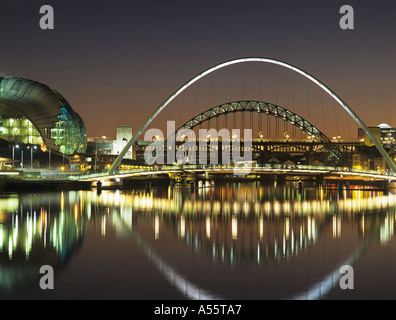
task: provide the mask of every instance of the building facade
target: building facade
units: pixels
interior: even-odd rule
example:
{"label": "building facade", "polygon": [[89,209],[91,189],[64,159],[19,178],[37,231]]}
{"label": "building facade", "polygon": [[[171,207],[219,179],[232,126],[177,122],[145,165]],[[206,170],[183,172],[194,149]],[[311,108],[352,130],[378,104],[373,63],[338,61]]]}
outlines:
{"label": "building facade", "polygon": [[63,154],[69,155],[75,153],[85,153],[87,145],[87,134],[85,125],[82,119],[71,107],[64,97],[56,91],[41,83],[23,78],[15,77],[0,77],[0,136],[15,144],[19,144],[40,145],[42,150],[49,150]]}
{"label": "building facade", "polygon": [[[368,128],[372,133],[382,144],[387,145],[391,145],[396,143],[396,128],[392,128],[392,127],[388,125],[383,123],[384,124],[381,124],[376,127],[370,127]],[[368,146],[374,146],[374,145],[371,140],[367,135],[362,128],[358,128],[358,140],[363,142]]]}
{"label": "building facade", "polygon": [[[133,136],[133,133],[132,126],[119,125],[117,128],[116,140],[113,141],[113,147],[112,154],[114,155],[118,155],[124,148],[128,142]],[[136,159],[135,153],[134,151],[134,147],[132,146],[127,152],[125,156],[124,155],[124,159]]]}

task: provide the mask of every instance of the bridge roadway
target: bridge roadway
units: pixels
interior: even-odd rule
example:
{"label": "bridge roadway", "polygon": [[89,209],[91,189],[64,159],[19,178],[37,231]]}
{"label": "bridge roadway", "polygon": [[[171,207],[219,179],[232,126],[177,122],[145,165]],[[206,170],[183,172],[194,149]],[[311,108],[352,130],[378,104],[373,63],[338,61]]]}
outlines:
{"label": "bridge roadway", "polygon": [[112,175],[107,172],[70,177],[71,180],[96,182],[101,181],[109,181],[147,177],[148,178],[163,175],[172,175],[193,174],[202,173],[206,176],[225,175],[234,175],[238,172],[236,176],[242,178],[254,175],[263,175],[267,174],[272,175],[305,176],[325,176],[331,178],[368,181],[379,181],[396,182],[396,175],[383,174],[379,172],[370,170],[361,170],[346,168],[324,166],[302,165],[285,165],[275,164],[253,165],[246,167],[227,165],[189,165],[179,165],[141,168],[137,169],[119,171]]}

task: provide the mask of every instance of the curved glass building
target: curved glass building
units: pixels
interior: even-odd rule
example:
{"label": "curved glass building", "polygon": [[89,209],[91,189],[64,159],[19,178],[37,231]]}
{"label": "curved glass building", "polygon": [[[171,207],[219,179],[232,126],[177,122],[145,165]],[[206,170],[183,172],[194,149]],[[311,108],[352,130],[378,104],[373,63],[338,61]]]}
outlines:
{"label": "curved glass building", "polygon": [[23,78],[15,77],[0,77],[0,136],[14,143],[41,145],[43,150],[47,149],[68,155],[75,153],[85,153],[87,145],[87,134],[85,124],[79,115],[75,113],[65,98],[56,91],[41,83]]}

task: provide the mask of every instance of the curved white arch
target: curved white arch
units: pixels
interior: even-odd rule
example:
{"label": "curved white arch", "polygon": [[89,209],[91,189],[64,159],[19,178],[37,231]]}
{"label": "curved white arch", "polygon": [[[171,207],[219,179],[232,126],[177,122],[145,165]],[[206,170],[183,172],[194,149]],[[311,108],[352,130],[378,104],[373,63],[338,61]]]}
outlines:
{"label": "curved white arch", "polygon": [[162,103],[138,130],[117,157],[109,170],[109,175],[112,175],[118,166],[128,150],[129,150],[141,134],[158,114],[173,100],[186,89],[197,81],[209,74],[215,71],[234,64],[249,62],[260,62],[273,64],[281,66],[296,72],[313,82],[327,93],[344,108],[365,132],[369,137],[383,157],[391,169],[393,174],[396,173],[396,165],[382,146],[381,144],[355,112],[339,97],[330,89],[317,79],[306,72],[290,64],[277,60],[269,58],[249,57],[245,58],[240,58],[221,63],[206,70],[193,78],[182,86],[176,91],[166,100]]}

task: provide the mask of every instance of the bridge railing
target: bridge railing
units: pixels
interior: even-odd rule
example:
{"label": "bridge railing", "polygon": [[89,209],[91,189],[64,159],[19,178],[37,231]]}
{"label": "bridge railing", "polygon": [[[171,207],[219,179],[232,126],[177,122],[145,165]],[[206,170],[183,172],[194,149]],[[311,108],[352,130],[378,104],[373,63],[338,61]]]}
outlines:
{"label": "bridge railing", "polygon": [[[249,164],[245,165],[219,164],[179,164],[175,165],[171,165],[148,167],[124,170],[120,170],[111,177],[144,173],[151,173],[156,174],[162,172],[183,171],[227,170],[231,171],[237,169],[247,170],[246,172],[255,172],[265,170],[279,170],[283,171],[287,170],[304,171],[340,172],[351,173],[390,176],[396,176],[390,173],[383,173],[373,170],[350,168],[344,167],[322,166],[295,164]],[[69,177],[70,180],[92,179],[109,177],[107,172],[102,172],[100,173],[95,173],[86,175],[72,176]]]}

